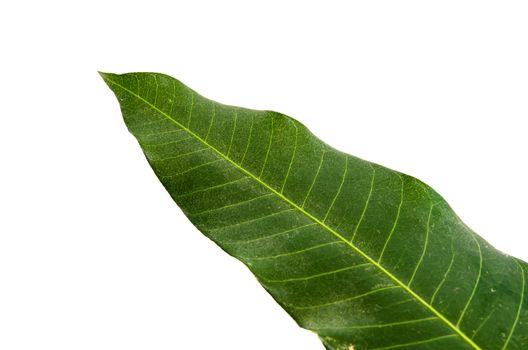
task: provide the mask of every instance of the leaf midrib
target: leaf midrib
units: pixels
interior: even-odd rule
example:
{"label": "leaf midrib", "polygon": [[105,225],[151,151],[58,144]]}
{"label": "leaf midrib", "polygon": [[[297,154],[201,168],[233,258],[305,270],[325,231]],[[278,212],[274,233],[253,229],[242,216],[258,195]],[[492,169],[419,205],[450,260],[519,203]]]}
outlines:
{"label": "leaf midrib", "polygon": [[211,149],[228,162],[266,188],[290,205],[313,221],[318,224],[346,244],[359,255],[381,271],[420,303],[440,320],[442,321],[466,342],[476,350],[481,350],[483,349],[431,305],[417,294],[405,284],[376,261],[337,232],[292,201],[256,176],[228,157],[212,145],[207,142],[187,127],[180,123],[176,120],[136,93],[109,78],[105,73],[100,73],[104,80],[109,82],[117,86],[143,102],[169,120]]}

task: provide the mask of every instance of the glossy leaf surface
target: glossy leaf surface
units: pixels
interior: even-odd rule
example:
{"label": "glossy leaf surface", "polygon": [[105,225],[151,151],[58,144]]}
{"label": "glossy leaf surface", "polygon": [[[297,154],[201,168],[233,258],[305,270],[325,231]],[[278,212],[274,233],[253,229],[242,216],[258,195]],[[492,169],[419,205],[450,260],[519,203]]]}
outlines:
{"label": "glossy leaf surface", "polygon": [[527,264],[498,251],[464,225],[444,200],[432,189],[417,179],[338,151],[318,139],[302,123],[276,112],[252,110],[220,104],[205,98],[169,76],[153,73],[133,73],[121,75],[102,73],[103,78],[118,98],[126,125],[139,142],[152,168],[174,200],[197,228],[226,251],[247,265],[267,291],[301,326],[317,333],[328,350],[430,349],[528,349],[528,309]]}

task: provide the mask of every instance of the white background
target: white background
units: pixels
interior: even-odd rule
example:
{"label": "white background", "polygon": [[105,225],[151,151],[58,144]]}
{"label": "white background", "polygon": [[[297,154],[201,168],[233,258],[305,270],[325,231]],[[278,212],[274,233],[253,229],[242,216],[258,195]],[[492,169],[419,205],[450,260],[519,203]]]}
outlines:
{"label": "white background", "polygon": [[441,192],[467,224],[501,250],[528,261],[528,156],[528,4],[524,1],[298,1],[243,1],[85,1],[4,1],[0,7],[0,349],[323,349],[316,336],[299,328],[258,284],[249,271],[193,228],[156,179],[136,143],[123,124],[116,99],[97,74],[97,70],[121,73],[132,71],[156,71],[172,75],[208,97],[224,103],[285,112],[307,125],[315,134],[341,150],[418,177]]}

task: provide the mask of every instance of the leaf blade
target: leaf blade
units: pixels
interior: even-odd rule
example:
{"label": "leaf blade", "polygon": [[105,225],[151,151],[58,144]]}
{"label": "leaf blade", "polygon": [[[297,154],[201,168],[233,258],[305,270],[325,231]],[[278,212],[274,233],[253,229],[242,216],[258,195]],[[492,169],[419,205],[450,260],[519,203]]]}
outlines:
{"label": "leaf blade", "polygon": [[[393,343],[401,339],[401,347],[422,344],[440,344],[457,339],[459,348],[482,349],[464,328],[472,329],[476,312],[471,306],[476,293],[480,304],[480,277],[483,267],[483,257],[478,238],[460,222],[442,198],[424,184],[413,178],[336,151],[319,141],[301,124],[288,117],[272,112],[246,110],[222,105],[203,98],[172,78],[156,74],[138,73],[122,76],[102,74],[120,100],[126,123],[132,133],[141,140],[144,128],[152,132],[177,134],[175,128],[192,137],[189,149],[168,150],[180,156],[196,152],[198,145],[209,148],[207,155],[191,159],[174,165],[168,158],[155,165],[157,152],[145,152],[150,164],[169,192],[195,225],[224,249],[246,263],[273,297],[304,327],[315,330],[318,322],[336,323],[321,310],[311,314],[306,307],[313,306],[320,295],[299,287],[278,287],[272,284],[311,283],[312,278],[326,281],[330,276],[342,282],[359,281],[368,287],[362,293],[356,288],[356,296],[376,298],[374,280],[382,290],[399,289],[399,294],[377,300],[384,303],[400,298],[401,305],[406,304],[400,294],[406,294],[424,309],[420,313],[414,304],[399,311],[400,318],[405,310],[415,308],[415,314],[430,313],[442,324],[419,331],[431,335],[426,339],[407,339],[396,331],[391,333]],[[282,235],[313,223],[318,226],[308,237],[320,235],[322,230],[333,237],[309,239],[317,244],[310,248],[306,243],[297,255],[311,254],[323,265],[321,272],[305,258],[300,260],[314,273],[303,276],[297,271],[285,269],[285,263],[265,263],[243,256],[239,248],[231,246],[215,229],[233,236],[251,233],[250,225],[258,225],[271,236],[282,237],[274,228],[289,225],[281,220],[289,221],[303,224],[295,228],[282,227]],[[451,283],[449,274],[456,257],[453,251],[449,259],[449,267],[433,290],[424,283],[432,284],[422,276],[431,264],[429,254],[440,254],[438,239],[451,238],[451,243],[459,238],[469,259],[457,254],[458,259],[475,266],[475,249],[465,245],[472,240],[476,242],[480,258],[480,266],[472,289],[463,288],[466,297],[463,306],[443,307],[443,301],[453,299],[452,293],[447,298],[444,286]],[[401,259],[388,242],[392,239],[402,239],[398,224],[404,228],[421,227],[425,233],[421,235],[423,249],[414,263],[409,259],[403,261],[412,268],[392,273],[380,263],[386,259],[386,266],[398,266],[388,258]],[[362,334],[360,320],[350,316],[348,320],[355,322],[356,332],[343,333],[335,324],[328,332],[318,332],[324,338],[338,339],[338,348],[354,343],[357,347],[397,348],[398,344],[390,344],[376,333]],[[222,188],[218,178],[236,186],[241,177],[253,183],[213,197],[226,204],[193,217],[192,208],[198,206],[205,207],[213,205],[210,199],[200,198],[187,201],[182,200],[182,192],[199,193],[210,188]],[[507,338],[490,348],[525,345],[522,335],[517,338],[519,319],[528,318],[521,289],[517,310],[518,315]],[[359,261],[366,262],[377,270],[351,275],[343,280],[342,274],[351,274],[353,269],[345,266],[351,263],[361,268]],[[341,203],[350,194],[361,194],[363,199],[348,207]],[[357,183],[346,178],[349,162],[359,179]],[[296,162],[296,155],[308,164],[319,161],[317,167],[304,168]],[[296,305],[289,302],[292,293],[303,296],[305,301]],[[238,133],[248,142],[242,146],[232,143]],[[388,238],[382,239],[371,234],[380,231],[388,231]],[[496,259],[498,254],[483,241],[489,255]],[[438,233],[434,225],[443,226],[450,235]],[[288,260],[288,253],[276,253],[274,258]],[[382,213],[384,218],[391,216],[394,221],[381,219],[369,212]],[[224,212],[224,218],[210,217],[211,212]],[[410,325],[415,318],[391,322]],[[280,152],[273,148],[276,142],[282,150],[292,148],[292,152]],[[342,162],[346,168],[344,175],[336,170]],[[168,178],[165,170],[181,169]],[[278,277],[274,280],[261,274],[261,270]],[[280,242],[280,248],[289,248],[291,241]],[[329,262],[325,257],[333,255],[341,260]],[[294,147],[288,143],[288,138],[295,133]],[[235,193],[238,205],[226,198]],[[353,254],[339,251],[344,244]],[[324,247],[329,251],[324,254],[313,254]],[[236,210],[246,207],[249,214],[245,215]],[[413,206],[423,212],[418,214],[409,211]],[[330,215],[335,205],[340,215]],[[318,307],[323,308],[334,304],[328,301]],[[464,318],[468,310],[472,319],[467,322]],[[134,80],[138,83],[136,93],[132,89]],[[215,132],[215,122],[224,127]],[[137,119],[147,119],[146,124],[137,123]],[[268,193],[268,199],[262,203],[263,193]],[[346,286],[345,292],[354,290],[353,286]],[[391,205],[389,196],[397,198]],[[206,141],[216,139],[214,146]],[[155,84],[147,82],[151,75]],[[520,264],[523,283],[524,268]],[[410,288],[417,283],[417,292]],[[175,124],[169,126],[163,118]],[[488,263],[484,272],[491,271]],[[264,214],[253,218],[255,212]],[[290,273],[289,279],[280,277]],[[241,225],[246,229],[236,231]],[[368,186],[358,185],[366,181]],[[430,244],[435,250],[427,250]]]}

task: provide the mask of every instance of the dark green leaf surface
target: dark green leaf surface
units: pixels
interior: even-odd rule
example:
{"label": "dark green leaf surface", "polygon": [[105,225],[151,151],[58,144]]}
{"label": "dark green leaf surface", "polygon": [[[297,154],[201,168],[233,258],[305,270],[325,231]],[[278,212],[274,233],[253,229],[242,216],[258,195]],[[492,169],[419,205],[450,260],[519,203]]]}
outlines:
{"label": "dark green leaf surface", "polygon": [[337,350],[428,349],[528,349],[528,309],[527,264],[498,251],[464,225],[444,200],[431,188],[415,178],[337,151],[314,136],[306,127],[295,120],[277,112],[252,110],[225,105],[208,100],[169,76],[151,73],[135,73],[120,75],[102,73],[103,78],[118,98],[126,125],[139,142],[152,168],[174,200],[197,228],[227,252],[247,265],[270,294],[301,326],[317,333],[327,349]]}

